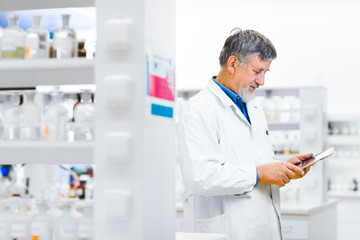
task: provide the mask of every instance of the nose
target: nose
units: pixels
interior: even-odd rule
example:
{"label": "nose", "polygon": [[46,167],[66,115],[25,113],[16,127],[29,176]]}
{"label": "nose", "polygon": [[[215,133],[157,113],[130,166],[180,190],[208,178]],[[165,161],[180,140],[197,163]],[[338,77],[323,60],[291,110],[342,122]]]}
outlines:
{"label": "nose", "polygon": [[257,84],[261,86],[263,86],[265,81],[265,73],[261,73],[263,74],[259,74],[255,81],[256,81]]}

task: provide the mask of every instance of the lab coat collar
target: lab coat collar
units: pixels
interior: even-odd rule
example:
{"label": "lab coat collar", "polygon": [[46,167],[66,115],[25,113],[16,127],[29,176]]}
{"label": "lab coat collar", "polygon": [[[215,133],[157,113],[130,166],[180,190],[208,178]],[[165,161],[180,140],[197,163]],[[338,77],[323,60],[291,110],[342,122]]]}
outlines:
{"label": "lab coat collar", "polygon": [[[244,115],[236,105],[224,91],[214,82],[212,78],[208,84],[208,87],[210,91],[216,95],[225,107],[229,107],[233,106],[233,109],[235,109],[236,114],[250,126],[251,126]],[[247,108],[250,120],[252,123],[255,118],[256,111],[258,107],[254,102],[255,101],[251,101],[247,102]]]}

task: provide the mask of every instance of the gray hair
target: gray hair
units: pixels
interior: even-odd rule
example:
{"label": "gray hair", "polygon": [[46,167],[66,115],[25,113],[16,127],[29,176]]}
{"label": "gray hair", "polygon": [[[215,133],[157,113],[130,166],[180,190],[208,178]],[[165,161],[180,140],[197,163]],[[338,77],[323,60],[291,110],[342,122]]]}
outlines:
{"label": "gray hair", "polygon": [[226,67],[228,59],[231,55],[234,55],[241,60],[241,64],[246,64],[251,56],[258,55],[262,61],[269,61],[275,59],[277,56],[276,50],[272,43],[268,38],[256,31],[252,30],[244,30],[244,31],[239,28],[236,28],[231,31],[231,35],[227,38],[224,45],[219,57],[220,65],[222,67]]}

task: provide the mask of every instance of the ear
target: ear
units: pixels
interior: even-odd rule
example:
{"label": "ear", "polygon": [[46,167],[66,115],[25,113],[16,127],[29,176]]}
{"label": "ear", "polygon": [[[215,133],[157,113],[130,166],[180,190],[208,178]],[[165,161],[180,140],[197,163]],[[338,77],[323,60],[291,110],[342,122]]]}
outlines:
{"label": "ear", "polygon": [[232,74],[234,74],[235,68],[235,67],[237,64],[237,57],[233,55],[232,55],[228,58],[227,65],[227,70]]}

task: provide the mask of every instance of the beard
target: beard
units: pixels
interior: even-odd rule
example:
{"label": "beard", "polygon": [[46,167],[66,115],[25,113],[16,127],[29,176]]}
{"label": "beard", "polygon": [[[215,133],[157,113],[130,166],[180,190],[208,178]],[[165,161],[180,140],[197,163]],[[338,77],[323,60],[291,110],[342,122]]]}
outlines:
{"label": "beard", "polygon": [[250,84],[246,87],[243,88],[238,91],[238,95],[242,98],[242,101],[246,103],[252,100],[255,96],[254,94],[249,91],[249,89],[251,86],[255,88],[254,92],[259,86],[257,83],[253,83],[251,84]]}

